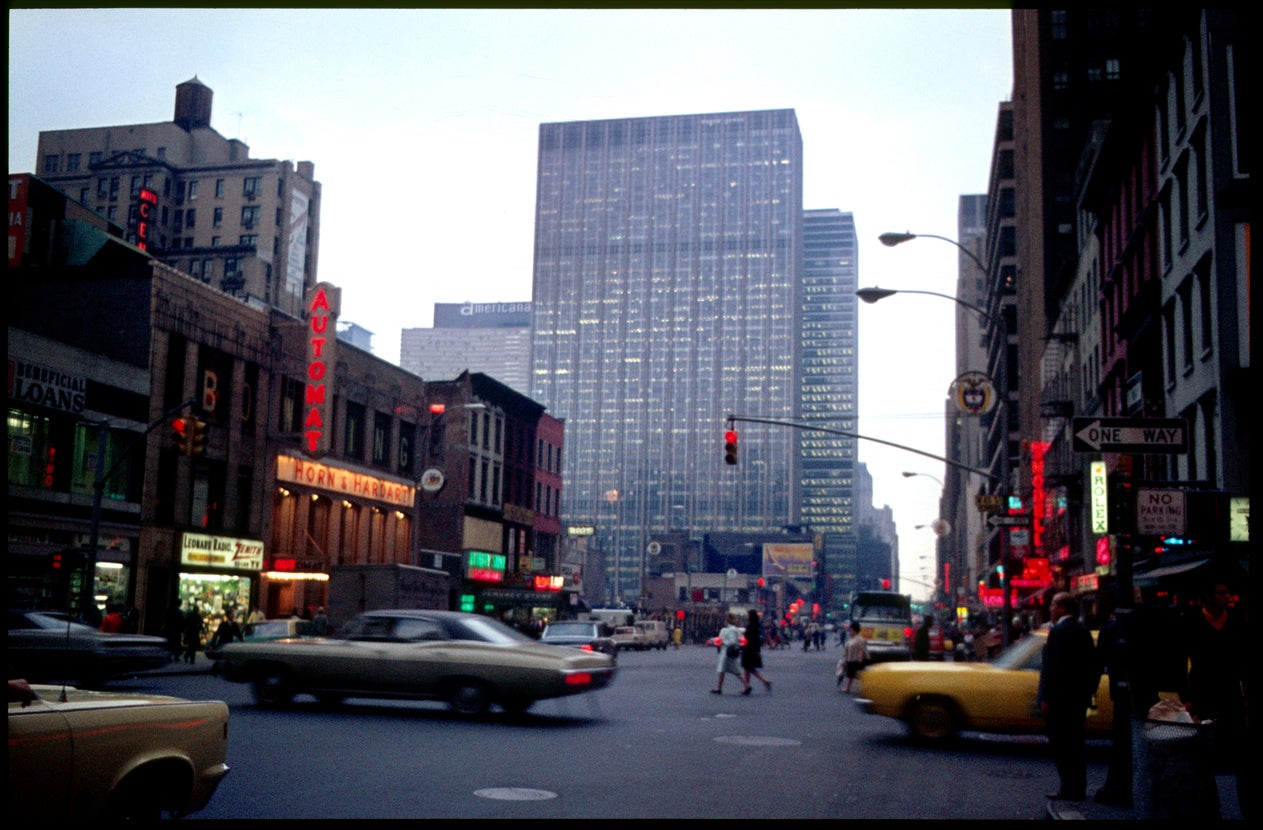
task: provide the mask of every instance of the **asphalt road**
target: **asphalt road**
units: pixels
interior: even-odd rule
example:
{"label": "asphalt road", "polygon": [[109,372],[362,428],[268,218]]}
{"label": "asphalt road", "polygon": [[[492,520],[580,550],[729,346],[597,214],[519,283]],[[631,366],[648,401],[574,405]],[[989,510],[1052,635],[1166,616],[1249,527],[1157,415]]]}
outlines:
{"label": "asphalt road", "polygon": [[[614,685],[589,695],[539,703],[527,716],[513,718],[497,712],[473,720],[451,714],[440,704],[352,700],[331,711],[301,696],[289,710],[257,709],[248,687],[202,672],[138,678],[120,683],[187,697],[225,699],[231,707],[230,773],[208,808],[193,819],[442,818],[677,818],[1043,819],[1050,815],[1044,794],[1056,790],[1057,778],[1042,738],[970,735],[948,747],[925,747],[909,740],[901,723],[863,714],[835,688],[834,668],[840,649],[804,653],[800,648],[765,653],[766,670],[774,689],[739,697],[739,683],[728,677],[723,696],[712,695],[716,654],[709,646],[687,646],[677,650],[623,653]],[[1133,819],[1137,813],[1084,803],[1060,817],[1098,819]],[[1093,744],[1090,770],[1091,790],[1105,779],[1105,745]]]}

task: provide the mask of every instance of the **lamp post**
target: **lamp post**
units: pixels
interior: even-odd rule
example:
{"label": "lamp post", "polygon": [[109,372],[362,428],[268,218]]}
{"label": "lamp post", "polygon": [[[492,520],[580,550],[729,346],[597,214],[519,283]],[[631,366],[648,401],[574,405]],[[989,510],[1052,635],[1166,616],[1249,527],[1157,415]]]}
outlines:
{"label": "lamp post", "polygon": [[956,247],[971,259],[981,269],[984,274],[988,274],[988,267],[974,253],[955,240],[946,237],[933,234],[918,234],[910,232],[888,232],[881,234],[878,238],[881,243],[888,247],[894,247],[905,242],[920,238],[930,238],[948,242]]}
{"label": "lamp post", "polygon": [[928,478],[939,484],[940,487],[945,487],[944,483],[941,480],[934,476],[929,474],[911,471],[904,471],[900,474],[905,478],[918,477],[923,477]]}
{"label": "lamp post", "polygon": [[[885,289],[874,286],[857,290],[856,295],[866,303],[871,304],[898,294],[917,294],[933,296],[951,301],[973,312],[994,331],[1004,332],[1005,328],[1000,320],[978,306],[951,295],[933,291],[898,289]],[[1010,545],[1007,529],[1001,529],[1001,542],[1000,559],[1002,571],[1001,581],[1003,622],[1001,626],[1003,645],[1008,646],[1011,640],[1012,599],[1010,593],[1011,578],[1010,557]],[[1001,448],[1002,494],[1007,488],[1009,459],[1008,454],[1008,386],[1007,367],[1000,363],[999,379],[994,381],[998,391],[998,396],[1005,406],[1002,423]],[[915,233],[883,234],[880,238],[884,245],[893,246],[917,237]],[[986,272],[984,264],[958,243],[944,237],[924,235],[954,243],[972,258]],[[1004,360],[1004,350],[1000,351],[1000,361]]]}

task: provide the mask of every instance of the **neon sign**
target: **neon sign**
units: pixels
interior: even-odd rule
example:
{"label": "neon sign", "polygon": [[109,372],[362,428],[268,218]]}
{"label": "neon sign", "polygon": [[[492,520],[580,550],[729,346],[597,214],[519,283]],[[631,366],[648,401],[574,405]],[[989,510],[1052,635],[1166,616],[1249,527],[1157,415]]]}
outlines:
{"label": "neon sign", "polygon": [[328,428],[331,423],[329,410],[333,396],[329,389],[331,366],[335,365],[336,328],[335,321],[340,309],[340,289],[326,283],[319,283],[312,289],[308,303],[308,340],[303,429],[305,454],[313,458],[320,458],[330,451],[330,436]]}
{"label": "neon sign", "polygon": [[500,583],[504,581],[507,567],[507,557],[502,554],[495,554],[479,551],[469,551],[466,557],[466,568],[467,578],[472,581]]}
{"label": "neon sign", "polygon": [[147,188],[142,188],[138,193],[137,214],[137,247],[147,251],[149,235],[149,226],[153,210],[158,202],[158,196],[156,192]]}

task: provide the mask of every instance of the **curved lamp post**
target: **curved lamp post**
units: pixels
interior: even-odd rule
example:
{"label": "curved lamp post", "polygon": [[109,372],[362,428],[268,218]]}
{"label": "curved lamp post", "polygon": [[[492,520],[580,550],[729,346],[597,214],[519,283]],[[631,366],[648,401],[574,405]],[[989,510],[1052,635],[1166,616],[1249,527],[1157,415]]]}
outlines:
{"label": "curved lamp post", "polygon": [[943,481],[933,475],[911,471],[904,471],[900,474],[905,478],[918,477],[923,477],[928,478],[940,485],[938,486],[945,488]]}
{"label": "curved lamp post", "polygon": [[982,320],[992,326],[1000,327],[999,321],[982,308],[952,295],[933,291],[904,289],[887,289],[874,286],[858,289],[855,293],[864,303],[873,304],[896,294],[917,294],[933,296],[949,300],[979,315]]}
{"label": "curved lamp post", "polygon": [[881,234],[878,238],[881,243],[888,247],[894,247],[905,242],[920,238],[932,238],[947,242],[953,245],[973,260],[984,273],[989,273],[987,266],[978,256],[955,240],[950,238],[933,234],[918,234],[910,232],[889,232]]}

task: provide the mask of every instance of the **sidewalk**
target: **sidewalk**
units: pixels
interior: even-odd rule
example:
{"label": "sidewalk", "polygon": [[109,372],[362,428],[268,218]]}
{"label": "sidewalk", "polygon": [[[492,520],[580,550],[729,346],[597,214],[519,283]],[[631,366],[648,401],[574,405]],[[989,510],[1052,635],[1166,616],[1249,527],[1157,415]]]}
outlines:
{"label": "sidewalk", "polygon": [[135,676],[167,676],[197,674],[213,674],[215,662],[207,657],[204,652],[200,651],[195,654],[195,661],[191,663],[184,662],[182,658],[170,662],[164,666],[146,671],[138,672]]}
{"label": "sidewalk", "polygon": [[[1061,820],[1120,821],[1141,821],[1154,819],[1148,806],[1139,802],[1139,798],[1128,808],[1099,804],[1090,798],[1082,802],[1048,801],[1047,818]],[[1225,820],[1243,820],[1237,797],[1236,778],[1232,775],[1217,775],[1216,780],[1220,805],[1220,819]]]}

